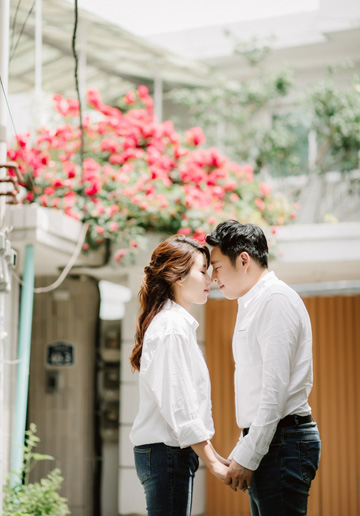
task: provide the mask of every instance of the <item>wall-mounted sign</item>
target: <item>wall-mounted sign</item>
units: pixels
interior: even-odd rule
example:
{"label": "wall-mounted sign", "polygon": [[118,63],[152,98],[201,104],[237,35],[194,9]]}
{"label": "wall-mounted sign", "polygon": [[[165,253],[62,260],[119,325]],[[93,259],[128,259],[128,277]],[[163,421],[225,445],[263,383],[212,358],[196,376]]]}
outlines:
{"label": "wall-mounted sign", "polygon": [[66,342],[57,341],[47,345],[46,350],[46,363],[48,366],[59,367],[73,366],[75,361],[74,345]]}

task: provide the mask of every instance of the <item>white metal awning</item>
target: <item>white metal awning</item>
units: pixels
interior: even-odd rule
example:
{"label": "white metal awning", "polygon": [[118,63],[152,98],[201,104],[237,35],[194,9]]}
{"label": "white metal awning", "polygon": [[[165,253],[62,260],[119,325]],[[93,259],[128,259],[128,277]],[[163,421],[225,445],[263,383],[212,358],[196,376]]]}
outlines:
{"label": "white metal awning", "polygon": [[[79,54],[79,67],[85,70],[85,87],[99,88],[106,100],[115,98],[127,91],[130,85],[144,83],[150,85],[155,79],[162,79],[165,89],[167,83],[172,85],[181,84],[198,85],[208,83],[208,71],[205,65],[182,58],[128,32],[86,11],[79,9],[77,44],[77,50]],[[64,0],[42,0],[42,91],[49,93],[58,92],[72,97],[75,93],[74,60],[71,47],[74,23],[74,5]],[[9,94],[27,93],[35,88],[35,33],[36,21],[34,0],[10,0],[10,45]]]}

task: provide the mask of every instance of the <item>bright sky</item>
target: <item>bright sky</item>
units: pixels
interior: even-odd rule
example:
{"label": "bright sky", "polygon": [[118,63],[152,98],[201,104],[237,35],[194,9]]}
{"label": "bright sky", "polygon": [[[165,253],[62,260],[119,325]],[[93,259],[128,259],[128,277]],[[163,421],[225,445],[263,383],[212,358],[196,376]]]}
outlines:
{"label": "bright sky", "polygon": [[78,0],[78,6],[92,12],[139,36],[145,36],[191,28],[218,25],[235,22],[293,14],[300,12],[308,12],[318,9],[319,0],[185,0],[176,3],[172,0],[137,0],[133,2],[122,2],[115,0]]}

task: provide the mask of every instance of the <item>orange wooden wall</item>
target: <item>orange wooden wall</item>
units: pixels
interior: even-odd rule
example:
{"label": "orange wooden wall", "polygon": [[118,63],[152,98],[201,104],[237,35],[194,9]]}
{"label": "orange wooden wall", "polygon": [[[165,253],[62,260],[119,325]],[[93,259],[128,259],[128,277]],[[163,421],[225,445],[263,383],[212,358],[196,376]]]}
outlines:
{"label": "orange wooden wall", "polygon": [[[322,456],[319,470],[311,489],[308,516],[360,516],[360,440],[359,436],[360,416],[360,333],[360,295],[347,297],[317,297],[304,299],[312,322],[314,342],[313,350],[314,358],[314,387],[310,398],[313,414],[318,423],[322,441]],[[235,422],[233,378],[234,368],[231,344],[237,308],[236,301],[212,299],[207,302],[206,313],[206,356],[212,383],[213,413],[216,431],[213,441],[215,448],[225,456],[232,450],[239,436],[239,430]],[[207,480],[207,503],[206,516],[250,516],[248,496],[240,492],[235,493],[208,473]]]}

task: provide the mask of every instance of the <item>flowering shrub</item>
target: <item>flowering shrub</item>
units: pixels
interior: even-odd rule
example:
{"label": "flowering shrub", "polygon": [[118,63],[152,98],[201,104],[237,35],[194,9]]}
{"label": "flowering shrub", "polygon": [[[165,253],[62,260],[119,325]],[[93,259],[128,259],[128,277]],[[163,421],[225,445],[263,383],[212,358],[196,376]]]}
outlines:
{"label": "flowering shrub", "polygon": [[62,210],[67,214],[90,224],[83,250],[97,249],[106,239],[123,243],[115,258],[120,262],[141,244],[143,234],[148,230],[189,235],[199,240],[219,222],[231,218],[264,226],[281,225],[295,217],[296,208],[283,197],[275,197],[267,185],[254,179],[252,169],[247,165],[240,165],[227,159],[215,148],[204,149],[199,147],[205,140],[202,129],[194,127],[181,136],[175,131],[172,122],[157,123],[153,111],[153,102],[145,86],[140,86],[136,91],[127,93],[121,100],[117,108],[104,104],[96,90],[89,90],[87,96],[88,112],[83,121],[85,157],[82,166],[80,160],[80,130],[78,125],[79,105],[76,100],[66,99],[59,95],[54,95],[54,105],[62,120],[61,124],[53,129],[41,128],[35,133],[19,136],[17,147],[8,151],[9,158],[17,162],[25,178],[26,195],[23,201]]}

